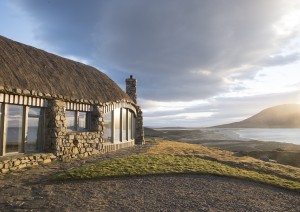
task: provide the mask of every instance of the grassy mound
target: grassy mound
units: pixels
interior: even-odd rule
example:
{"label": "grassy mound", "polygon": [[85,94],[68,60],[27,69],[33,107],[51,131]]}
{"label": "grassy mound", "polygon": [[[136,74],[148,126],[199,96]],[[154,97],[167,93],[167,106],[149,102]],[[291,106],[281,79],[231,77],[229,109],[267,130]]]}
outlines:
{"label": "grassy mound", "polygon": [[178,174],[182,173],[203,174],[209,174],[239,178],[273,185],[300,191],[300,169],[294,167],[260,161],[250,157],[236,157],[230,152],[202,146],[177,142],[161,141],[149,149],[146,153],[124,157],[112,159],[74,170],[68,171],[57,176],[56,179],[61,180],[96,179],[109,177],[128,176],[135,176],[159,174]]}

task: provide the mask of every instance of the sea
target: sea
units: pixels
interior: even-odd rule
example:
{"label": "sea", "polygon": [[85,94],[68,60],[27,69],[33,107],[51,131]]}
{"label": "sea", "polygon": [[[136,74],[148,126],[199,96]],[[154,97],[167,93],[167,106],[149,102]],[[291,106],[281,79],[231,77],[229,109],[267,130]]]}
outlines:
{"label": "sea", "polygon": [[274,141],[278,142],[291,143],[295,144],[300,145],[300,129],[290,128],[279,128],[281,129],[275,128],[271,128],[273,129],[267,128],[246,128],[248,129],[242,128],[244,129],[234,129],[232,130],[242,138],[252,139],[256,140],[265,141]]}

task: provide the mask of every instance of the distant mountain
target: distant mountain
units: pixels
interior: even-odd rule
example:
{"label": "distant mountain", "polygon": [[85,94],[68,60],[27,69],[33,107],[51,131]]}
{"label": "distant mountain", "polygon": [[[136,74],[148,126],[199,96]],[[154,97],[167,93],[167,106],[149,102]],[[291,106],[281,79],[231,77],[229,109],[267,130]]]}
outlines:
{"label": "distant mountain", "polygon": [[300,128],[300,105],[298,104],[287,104],[285,105],[281,105],[268,108],[249,118],[239,122],[235,122],[233,123],[215,126],[213,127],[222,128]]}

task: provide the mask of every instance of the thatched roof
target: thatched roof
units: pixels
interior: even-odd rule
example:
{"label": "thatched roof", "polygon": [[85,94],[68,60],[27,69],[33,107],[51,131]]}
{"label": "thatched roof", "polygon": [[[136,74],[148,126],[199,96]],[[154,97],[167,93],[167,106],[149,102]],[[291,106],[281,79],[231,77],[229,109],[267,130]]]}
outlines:
{"label": "thatched roof", "polygon": [[109,77],[93,67],[58,56],[33,47],[22,44],[0,36],[0,85],[2,86],[25,90],[34,90],[41,93],[53,95],[59,95],[75,99],[92,100],[102,102],[101,103],[120,100],[130,100],[127,94],[113,81]]}

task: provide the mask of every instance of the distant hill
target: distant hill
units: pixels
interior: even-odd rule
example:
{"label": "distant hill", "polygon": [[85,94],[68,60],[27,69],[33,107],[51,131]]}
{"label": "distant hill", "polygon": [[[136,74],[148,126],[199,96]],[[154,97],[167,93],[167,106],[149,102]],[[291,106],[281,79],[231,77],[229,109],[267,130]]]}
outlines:
{"label": "distant hill", "polygon": [[300,105],[298,104],[287,104],[285,105],[281,105],[268,108],[249,118],[239,122],[235,122],[233,123],[215,126],[213,127],[222,128],[300,128]]}
{"label": "distant hill", "polygon": [[157,131],[153,129],[148,127],[144,127],[144,135],[147,137],[158,137],[162,136],[163,133],[159,131]]}

